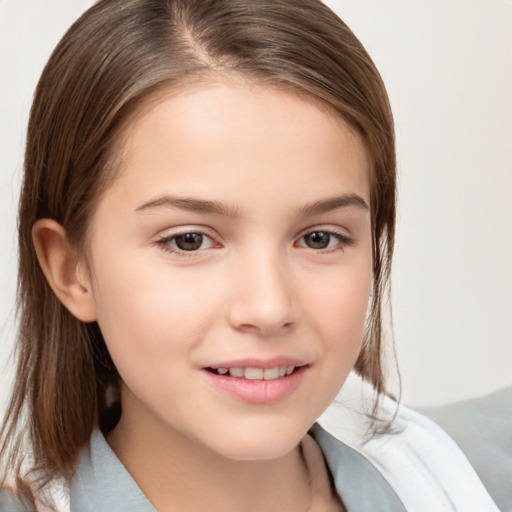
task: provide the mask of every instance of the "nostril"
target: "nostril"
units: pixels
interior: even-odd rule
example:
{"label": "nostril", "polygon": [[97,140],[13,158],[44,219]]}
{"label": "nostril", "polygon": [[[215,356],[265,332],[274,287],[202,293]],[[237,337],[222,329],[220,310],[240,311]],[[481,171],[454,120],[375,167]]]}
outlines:
{"label": "nostril", "polygon": [[256,324],[251,324],[247,323],[239,325],[236,329],[241,332],[263,336],[271,336],[283,333],[288,331],[293,327],[293,322],[286,322],[282,324],[276,323],[275,324],[268,322],[259,322]]}

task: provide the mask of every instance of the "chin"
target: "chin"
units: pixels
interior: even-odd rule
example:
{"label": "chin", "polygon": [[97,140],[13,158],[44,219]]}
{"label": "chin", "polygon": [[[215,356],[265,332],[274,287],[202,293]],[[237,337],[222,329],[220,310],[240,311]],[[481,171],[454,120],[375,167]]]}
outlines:
{"label": "chin", "polygon": [[278,459],[285,456],[296,448],[306,434],[308,429],[299,429],[275,428],[271,429],[251,429],[234,433],[226,433],[222,438],[217,440],[217,447],[213,449],[228,459],[239,461],[261,461]]}

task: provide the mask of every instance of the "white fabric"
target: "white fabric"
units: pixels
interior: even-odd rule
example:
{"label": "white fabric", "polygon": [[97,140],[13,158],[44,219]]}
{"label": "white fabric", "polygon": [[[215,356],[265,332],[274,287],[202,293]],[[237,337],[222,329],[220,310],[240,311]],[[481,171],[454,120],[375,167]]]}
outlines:
{"label": "white fabric", "polygon": [[[373,464],[396,492],[408,512],[500,512],[478,477],[472,466],[453,440],[437,425],[422,415],[400,405],[393,426],[393,433],[368,437],[369,419],[360,411],[368,411],[374,396],[373,388],[352,372],[335,401],[320,418],[318,422],[326,431],[358,452]],[[391,418],[397,411],[397,403],[385,396],[382,401],[382,409],[379,416],[385,419]]]}

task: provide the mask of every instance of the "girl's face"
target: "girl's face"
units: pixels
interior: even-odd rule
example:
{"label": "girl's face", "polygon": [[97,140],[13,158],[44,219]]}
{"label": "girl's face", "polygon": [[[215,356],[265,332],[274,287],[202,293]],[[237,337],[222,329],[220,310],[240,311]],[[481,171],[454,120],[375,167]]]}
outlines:
{"label": "girl's face", "polygon": [[89,278],[97,319],[122,381],[123,423],[149,439],[165,436],[235,459],[268,459],[282,456],[293,448],[337,394],[359,353],[372,275],[372,252],[369,201],[369,163],[363,143],[346,123],[326,109],[292,94],[252,84],[221,82],[167,96],[130,126],[121,151],[119,175],[102,195],[89,232]]}

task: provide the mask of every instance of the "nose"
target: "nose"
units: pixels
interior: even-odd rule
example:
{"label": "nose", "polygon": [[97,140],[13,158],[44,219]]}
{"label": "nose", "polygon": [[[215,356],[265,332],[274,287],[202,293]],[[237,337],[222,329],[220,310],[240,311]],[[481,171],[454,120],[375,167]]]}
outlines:
{"label": "nose", "polygon": [[291,329],[296,322],[295,307],[296,298],[293,291],[294,285],[291,271],[285,257],[260,248],[251,252],[251,254],[237,262],[236,269],[232,275],[233,291],[229,312],[229,324],[238,331],[253,333],[262,336],[270,336],[280,334]]}

